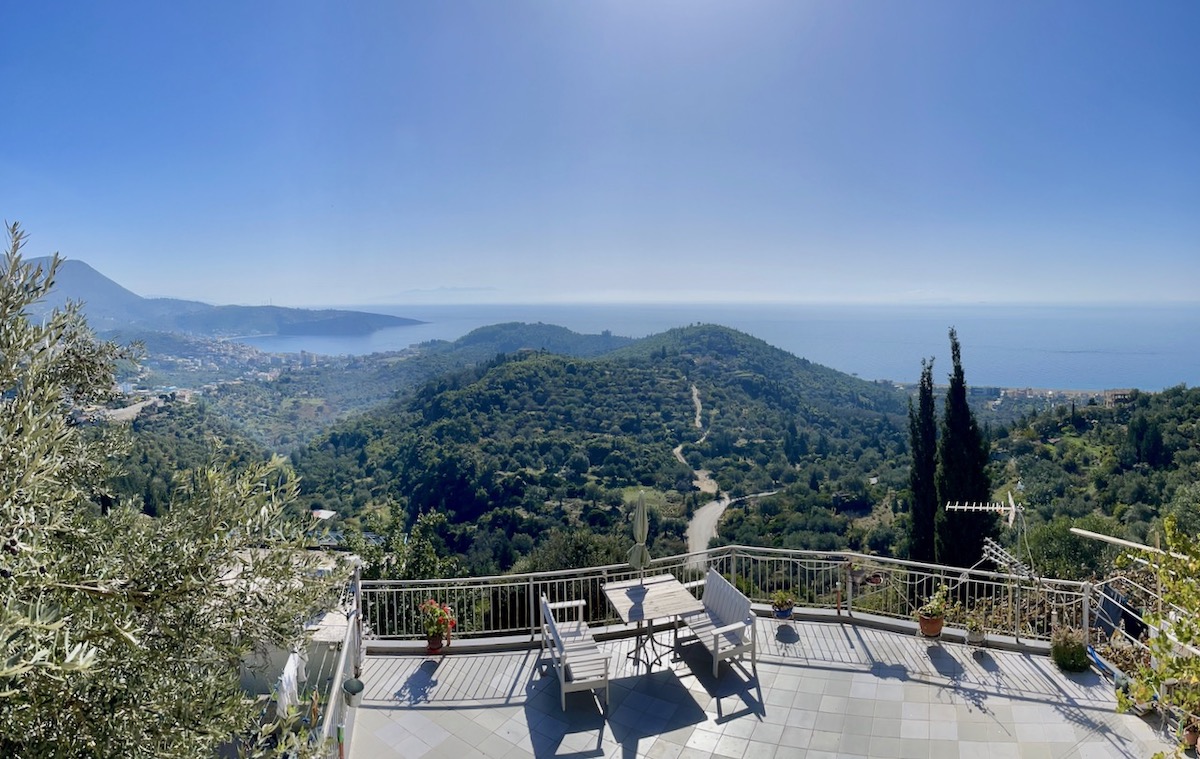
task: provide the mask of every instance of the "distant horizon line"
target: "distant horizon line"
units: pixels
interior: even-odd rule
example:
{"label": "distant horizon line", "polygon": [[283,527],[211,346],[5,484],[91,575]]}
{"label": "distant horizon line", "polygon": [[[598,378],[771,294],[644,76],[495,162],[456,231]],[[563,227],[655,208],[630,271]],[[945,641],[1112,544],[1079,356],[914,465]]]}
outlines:
{"label": "distant horizon line", "polygon": [[[1200,299],[1192,300],[1126,301],[1099,300],[1085,301],[876,301],[829,300],[825,301],[767,300],[588,300],[558,301],[515,300],[507,301],[437,301],[423,302],[377,301],[358,303],[330,303],[283,306],[288,308],[358,310],[382,307],[392,308],[457,307],[572,307],[580,306],[645,307],[671,308],[682,307],[826,307],[849,308],[1065,308],[1105,308],[1109,309],[1130,308],[1166,309],[1184,307],[1200,307]],[[225,305],[247,306],[256,304],[238,303]],[[283,305],[278,303],[262,303],[257,305]]]}

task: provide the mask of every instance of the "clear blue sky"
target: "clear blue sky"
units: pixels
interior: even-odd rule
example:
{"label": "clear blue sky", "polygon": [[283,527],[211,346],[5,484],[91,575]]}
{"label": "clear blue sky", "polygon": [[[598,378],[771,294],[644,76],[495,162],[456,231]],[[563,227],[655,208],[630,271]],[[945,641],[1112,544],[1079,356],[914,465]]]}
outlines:
{"label": "clear blue sky", "polygon": [[969,2],[634,2],[463,2],[0,2],[5,29],[0,72],[7,107],[0,123],[0,215],[31,233],[30,253],[80,258],[136,292],[229,303],[305,305],[425,301],[765,301],[1036,302],[1197,300],[1200,289],[1200,2]]}

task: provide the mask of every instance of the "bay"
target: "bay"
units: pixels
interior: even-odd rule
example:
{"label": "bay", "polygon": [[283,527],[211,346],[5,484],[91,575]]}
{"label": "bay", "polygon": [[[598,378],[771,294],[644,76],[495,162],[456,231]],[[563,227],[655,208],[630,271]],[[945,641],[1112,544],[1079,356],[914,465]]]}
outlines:
{"label": "bay", "polygon": [[1088,390],[1134,387],[1150,391],[1200,382],[1200,305],[1086,306],[867,306],[763,304],[490,304],[486,305],[386,305],[355,308],[419,319],[426,324],[385,329],[363,337],[281,336],[246,338],[242,341],[269,352],[293,353],[302,351],[330,355],[354,355],[399,350],[428,340],[454,340],[481,326],[512,321],[552,323],[583,333],[608,332],[638,338],[693,323],[714,323],[738,329],[803,358],[868,379],[916,382],[922,357],[935,357],[935,382],[944,382],[950,367],[947,331],[952,325],[959,333],[968,385]]}

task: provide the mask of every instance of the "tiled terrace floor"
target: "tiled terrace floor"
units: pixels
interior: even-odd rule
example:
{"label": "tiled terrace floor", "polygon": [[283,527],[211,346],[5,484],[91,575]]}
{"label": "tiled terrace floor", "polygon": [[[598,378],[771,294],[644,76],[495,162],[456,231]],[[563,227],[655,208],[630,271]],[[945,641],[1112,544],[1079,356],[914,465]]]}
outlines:
{"label": "tiled terrace floor", "polygon": [[1156,733],[1157,722],[1115,713],[1111,685],[1094,673],[1065,676],[1044,656],[980,649],[836,623],[779,622],[762,618],[758,628],[760,655],[757,677],[747,667],[722,665],[719,679],[711,676],[711,659],[698,645],[687,646],[649,674],[625,658],[634,643],[628,639],[602,644],[614,666],[610,707],[603,711],[590,693],[568,693],[566,713],[560,710],[558,682],[552,671],[539,666],[539,651],[439,656],[384,656],[367,658],[363,679],[368,686],[353,727],[351,759],[513,757],[729,757],[755,759],[782,757],[899,757],[915,759],[1145,757],[1167,748]]}

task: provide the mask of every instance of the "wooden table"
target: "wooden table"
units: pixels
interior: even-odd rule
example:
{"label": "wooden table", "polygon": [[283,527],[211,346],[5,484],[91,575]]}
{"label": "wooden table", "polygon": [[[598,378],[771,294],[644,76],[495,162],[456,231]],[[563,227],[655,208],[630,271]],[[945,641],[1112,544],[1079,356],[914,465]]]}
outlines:
{"label": "wooden table", "polygon": [[[704,611],[703,603],[697,599],[672,575],[665,574],[605,584],[602,590],[624,623],[638,623],[638,642],[630,656],[640,662],[640,653],[645,653],[647,667],[652,666],[652,662],[661,660],[666,651],[652,659],[646,649],[648,645],[653,647],[653,623],[654,619],[675,618]],[[643,640],[643,627],[649,624],[649,634]]]}

